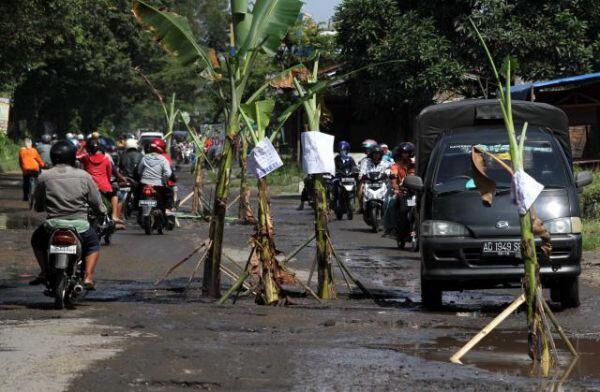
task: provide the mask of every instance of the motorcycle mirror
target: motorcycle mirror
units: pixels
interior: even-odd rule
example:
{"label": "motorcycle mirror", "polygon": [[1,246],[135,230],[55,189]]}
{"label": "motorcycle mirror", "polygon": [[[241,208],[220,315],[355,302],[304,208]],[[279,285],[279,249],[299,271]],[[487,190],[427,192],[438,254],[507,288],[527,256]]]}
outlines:
{"label": "motorcycle mirror", "polygon": [[418,191],[422,191],[424,187],[422,178],[418,176],[417,176],[410,175],[406,176],[403,182],[403,186],[411,190]]}

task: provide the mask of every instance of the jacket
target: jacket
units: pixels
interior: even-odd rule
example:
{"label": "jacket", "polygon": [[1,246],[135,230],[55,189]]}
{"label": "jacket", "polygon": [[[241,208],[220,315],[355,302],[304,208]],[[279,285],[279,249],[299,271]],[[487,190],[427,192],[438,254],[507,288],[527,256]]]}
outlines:
{"label": "jacket", "polygon": [[137,168],[143,156],[142,153],[135,149],[130,149],[123,155],[120,161],[120,168],[123,175],[136,179],[138,178]]}
{"label": "jacket", "polygon": [[21,169],[24,173],[32,171],[38,172],[44,167],[44,163],[41,157],[36,149],[32,147],[28,148],[26,147],[22,147],[19,151],[19,162]]}
{"label": "jacket", "polygon": [[36,147],[44,163],[44,167],[47,168],[53,167],[52,166],[51,158],[50,154],[51,146],[50,144],[40,143]]}
{"label": "jacket", "polygon": [[34,203],[36,211],[41,212],[46,211],[48,219],[58,218],[65,219],[81,219],[86,220],[88,215],[88,206],[100,214],[106,214],[107,210],[102,201],[101,196],[91,176],[83,170],[79,169],[63,164],[59,164],[52,168],[43,172],[38,178],[38,183],[35,189],[34,198]]}
{"label": "jacket", "polygon": [[167,179],[172,175],[172,171],[168,161],[165,157],[156,153],[150,153],[143,157],[138,166],[138,173],[140,177],[140,183],[155,186],[165,186],[167,183]]}
{"label": "jacket", "polygon": [[92,177],[98,188],[102,192],[112,192],[113,190],[110,181],[112,174],[112,164],[109,158],[103,153],[99,152],[94,155],[84,154],[80,157],[83,167]]}

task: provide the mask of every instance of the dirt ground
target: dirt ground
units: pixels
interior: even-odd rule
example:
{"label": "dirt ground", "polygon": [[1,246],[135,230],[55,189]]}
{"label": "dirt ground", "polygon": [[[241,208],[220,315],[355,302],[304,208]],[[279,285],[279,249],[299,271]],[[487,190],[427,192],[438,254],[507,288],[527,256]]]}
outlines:
{"label": "dirt ground", "polygon": [[[110,246],[103,246],[97,274],[98,291],[89,294],[75,310],[53,311],[51,298],[45,297],[40,288],[26,285],[37,271],[29,245],[30,234],[43,217],[28,211],[19,194],[19,175],[1,175],[0,184],[0,391],[84,391],[147,391],[196,390],[240,391],[453,390],[477,391],[548,390],[600,390],[600,371],[596,365],[600,352],[600,304],[596,301],[600,288],[600,262],[595,254],[584,255],[580,308],[562,311],[555,307],[559,319],[582,354],[564,379],[570,360],[567,352],[560,347],[561,365],[549,379],[530,376],[530,362],[526,353],[525,315],[521,312],[512,316],[465,357],[465,366],[450,364],[449,357],[518,295],[518,290],[499,290],[446,293],[443,311],[427,312],[421,307],[418,254],[398,250],[393,240],[370,232],[359,214],[353,221],[333,221],[330,226],[335,247],[355,275],[375,294],[375,301],[364,297],[354,286],[349,292],[336,269],[339,299],[321,303],[302,295],[302,289],[290,287],[294,306],[270,307],[256,305],[252,297],[242,297],[234,304],[219,305],[199,294],[200,278],[187,282],[198,258],[193,259],[157,286],[153,282],[206,238],[207,223],[182,219],[180,228],[161,236],[146,236],[132,221],[126,230],[116,234]],[[277,247],[288,253],[311,235],[313,222],[312,210],[296,211],[297,198],[273,197]],[[225,252],[240,264],[246,260],[252,227],[230,223],[226,226]],[[315,251],[313,244],[298,254],[288,265],[306,282]],[[180,194],[189,193],[189,176],[181,172]],[[233,282],[223,276],[224,290]],[[225,264],[235,271],[235,266],[228,260]]]}

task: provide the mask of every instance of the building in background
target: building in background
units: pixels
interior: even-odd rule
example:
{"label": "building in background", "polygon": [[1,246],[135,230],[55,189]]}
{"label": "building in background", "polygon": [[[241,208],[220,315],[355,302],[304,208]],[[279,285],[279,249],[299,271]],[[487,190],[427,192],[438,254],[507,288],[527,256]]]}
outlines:
{"label": "building in background", "polygon": [[5,134],[7,134],[8,130],[9,121],[10,105],[10,98],[0,97],[0,133]]}

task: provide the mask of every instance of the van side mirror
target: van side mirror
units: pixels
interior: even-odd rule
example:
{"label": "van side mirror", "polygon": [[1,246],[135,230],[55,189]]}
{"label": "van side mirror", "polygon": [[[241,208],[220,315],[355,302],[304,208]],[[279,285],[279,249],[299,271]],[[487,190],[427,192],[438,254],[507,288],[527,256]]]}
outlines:
{"label": "van side mirror", "polygon": [[588,171],[583,171],[576,174],[576,184],[577,188],[582,188],[592,183],[593,182],[593,178],[592,174]]}
{"label": "van side mirror", "polygon": [[418,176],[409,175],[405,177],[402,185],[407,188],[414,191],[422,191],[424,187],[422,178]]}

